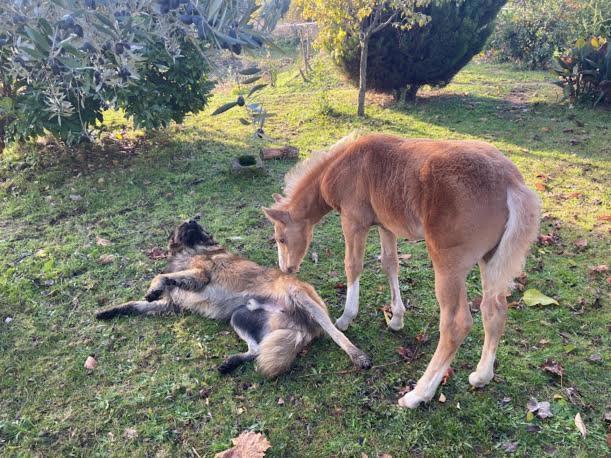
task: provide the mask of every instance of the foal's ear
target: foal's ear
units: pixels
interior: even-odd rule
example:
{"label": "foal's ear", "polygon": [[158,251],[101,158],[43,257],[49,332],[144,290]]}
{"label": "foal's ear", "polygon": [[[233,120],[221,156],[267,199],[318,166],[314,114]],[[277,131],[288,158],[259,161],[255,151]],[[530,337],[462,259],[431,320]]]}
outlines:
{"label": "foal's ear", "polygon": [[276,203],[277,203],[281,202],[284,198],[281,194],[275,193],[273,193],[272,196]]}
{"label": "foal's ear", "polygon": [[288,211],[282,210],[262,207],[262,210],[268,219],[273,222],[280,222],[286,224],[289,222],[290,218]]}

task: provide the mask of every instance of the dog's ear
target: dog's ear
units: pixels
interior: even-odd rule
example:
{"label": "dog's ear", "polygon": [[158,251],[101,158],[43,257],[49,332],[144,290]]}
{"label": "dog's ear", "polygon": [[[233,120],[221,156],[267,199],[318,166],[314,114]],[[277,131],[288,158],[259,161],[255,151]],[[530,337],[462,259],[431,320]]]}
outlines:
{"label": "dog's ear", "polygon": [[278,222],[286,224],[290,221],[290,216],[288,212],[284,210],[269,208],[262,207],[262,210],[268,219],[273,222]]}

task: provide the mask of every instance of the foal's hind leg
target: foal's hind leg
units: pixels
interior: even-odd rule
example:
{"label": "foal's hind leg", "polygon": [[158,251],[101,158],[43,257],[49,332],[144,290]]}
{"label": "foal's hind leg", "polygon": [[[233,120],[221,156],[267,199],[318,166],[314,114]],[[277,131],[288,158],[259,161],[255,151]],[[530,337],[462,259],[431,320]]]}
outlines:
{"label": "foal's hind leg", "polygon": [[437,348],[425,372],[419,380],[415,388],[399,400],[399,405],[403,407],[415,408],[422,402],[429,401],[433,396],[437,388],[450,365],[459,347],[469,332],[472,326],[472,318],[467,304],[466,287],[465,283],[467,271],[452,272],[435,267],[435,286],[436,296],[440,306],[440,335]]}
{"label": "foal's hind leg", "polygon": [[399,263],[397,253],[397,238],[392,232],[380,226],[378,229],[380,237],[381,247],[381,264],[388,277],[391,291],[391,302],[392,318],[389,323],[391,329],[396,331],[402,329],[404,325],[404,320],[405,308],[401,296],[398,279]]}
{"label": "foal's hind leg", "polygon": [[492,379],[494,375],[494,363],[499,342],[502,337],[507,316],[507,302],[504,294],[498,295],[487,293],[487,289],[494,285],[487,284],[486,265],[482,260],[480,266],[483,294],[483,298],[480,306],[485,335],[484,343],[480,360],[475,371],[469,375],[469,382],[472,386],[479,387],[487,385]]}

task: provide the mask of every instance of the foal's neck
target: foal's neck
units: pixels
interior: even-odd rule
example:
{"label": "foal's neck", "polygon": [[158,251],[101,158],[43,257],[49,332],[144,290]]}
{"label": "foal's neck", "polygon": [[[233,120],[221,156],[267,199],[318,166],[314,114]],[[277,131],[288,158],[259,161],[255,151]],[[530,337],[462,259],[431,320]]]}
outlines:
{"label": "foal's neck", "polygon": [[324,199],[321,192],[321,174],[313,174],[305,177],[295,190],[290,201],[289,205],[291,212],[296,218],[308,220],[311,224],[315,224],[319,222],[321,218],[329,212],[331,208]]}

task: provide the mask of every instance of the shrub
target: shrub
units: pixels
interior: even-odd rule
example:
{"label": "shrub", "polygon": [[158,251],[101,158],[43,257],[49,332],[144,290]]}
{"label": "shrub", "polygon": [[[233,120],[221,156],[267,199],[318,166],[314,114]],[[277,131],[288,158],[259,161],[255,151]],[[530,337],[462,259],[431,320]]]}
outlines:
{"label": "shrub", "polygon": [[[368,87],[386,92],[394,92],[396,96],[407,87],[406,97],[413,98],[420,87],[425,84],[443,86],[482,49],[491,32],[494,18],[506,0],[478,0],[460,1],[436,0],[418,11],[431,18],[424,25],[403,29],[399,27],[389,27],[372,36],[370,42],[367,69],[367,77]],[[335,53],[338,63],[352,82],[359,82],[359,46],[355,36],[346,35],[341,52]]]}
{"label": "shrub", "polygon": [[601,102],[611,102],[611,47],[603,37],[594,37],[589,40],[579,39],[571,49],[557,55],[552,68],[560,79],[555,83],[563,89],[565,97],[572,103],[581,100],[591,100],[596,105]]}
{"label": "shrub", "polygon": [[6,138],[10,140],[27,139],[48,131],[71,144],[89,136],[90,129],[109,106],[125,109],[138,125],[148,128],[163,126],[172,120],[180,122],[188,112],[197,112],[205,106],[212,85],[206,78],[207,66],[205,52],[216,47],[230,49],[238,54],[244,46],[254,47],[262,44],[261,34],[274,24],[288,5],[285,0],[269,0],[258,10],[257,23],[261,25],[256,32],[252,21],[257,5],[256,0],[237,0],[232,2],[175,0],[58,0],[47,2],[22,0],[18,2],[1,2],[0,7],[0,21],[3,25],[0,35],[0,152]]}
{"label": "shrub", "polygon": [[589,0],[585,1],[565,0],[511,0],[498,16],[496,28],[487,46],[488,54],[496,60],[503,62],[513,62],[527,67],[531,69],[548,67],[555,52],[568,46],[581,36],[608,36],[611,26],[611,3],[607,0]]}

